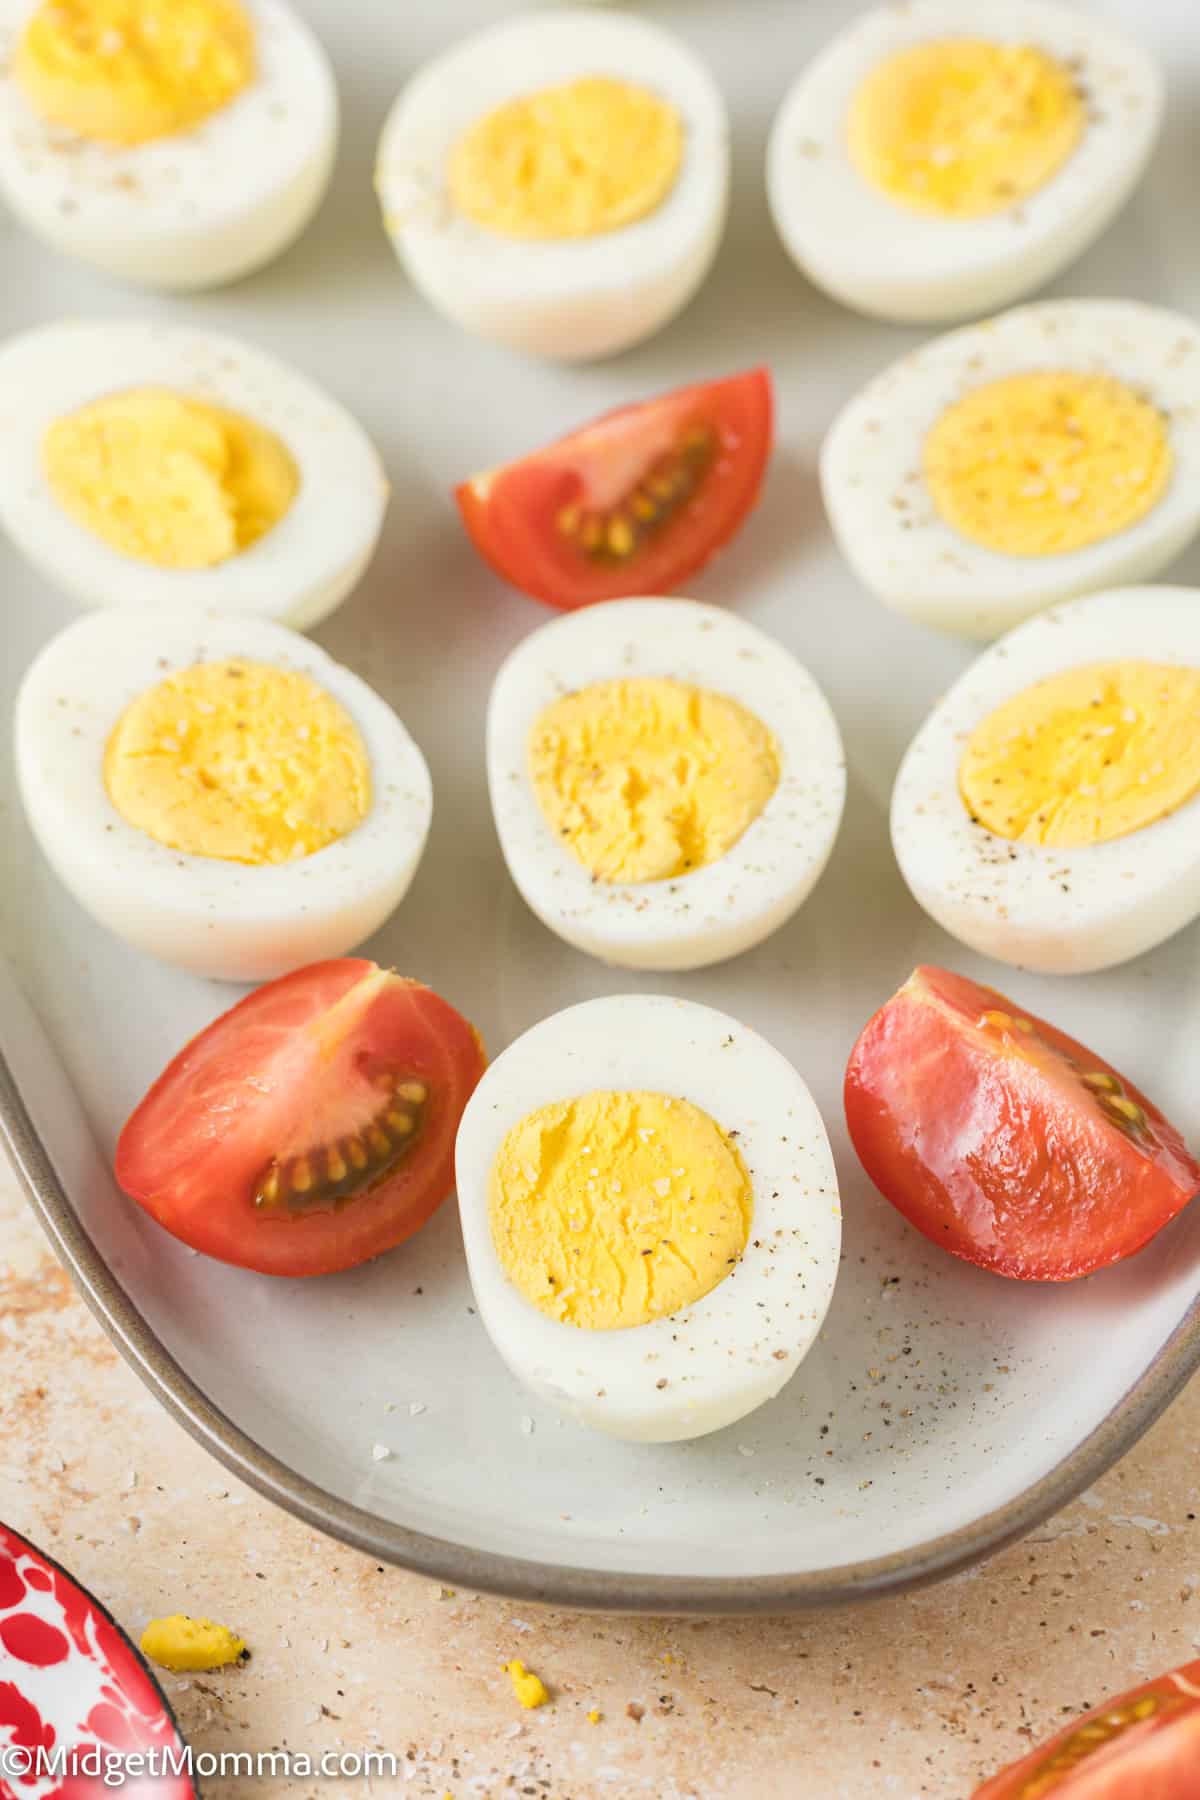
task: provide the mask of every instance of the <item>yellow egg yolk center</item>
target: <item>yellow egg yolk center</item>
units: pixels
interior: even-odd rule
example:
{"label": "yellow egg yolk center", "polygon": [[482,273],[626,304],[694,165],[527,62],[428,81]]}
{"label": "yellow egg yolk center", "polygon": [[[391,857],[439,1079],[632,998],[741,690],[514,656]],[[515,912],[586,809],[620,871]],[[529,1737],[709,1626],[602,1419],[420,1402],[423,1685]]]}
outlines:
{"label": "yellow egg yolk center", "polygon": [[507,1133],[490,1174],[489,1213],[493,1242],[505,1274],[526,1298],[551,1318],[587,1329],[606,1330],[643,1325],[692,1305],[729,1274],[746,1248],[753,1208],[752,1183],[735,1143],[709,1115],[688,1101],[657,1093],[599,1091],[548,1105],[525,1117]]}
{"label": "yellow egg yolk center", "polygon": [[280,522],[294,501],[300,485],[299,469],[286,446],[273,432],[234,411],[168,389],[151,387],[110,394],[56,420],[45,433],[41,452],[46,478],[57,502],[78,523],[121,554],[169,570],[212,568],[250,547]]}
{"label": "yellow egg yolk center", "polygon": [[32,105],[49,122],[81,137],[116,146],[136,145],[191,130],[238,95],[255,77],[255,42],[252,22],[237,0],[42,0],[16,44],[14,77]]}
{"label": "yellow egg yolk center", "polygon": [[1051,179],[1079,144],[1087,122],[1084,101],[1069,68],[1035,47],[968,38],[921,42],[894,54],[872,70],[853,96],[848,121],[849,154],[862,177],[902,207],[952,218],[975,218],[1013,207]]}
{"label": "yellow egg yolk center", "polygon": [[1111,375],[1061,371],[1035,371],[1003,378],[972,390],[942,413],[924,440],[924,474],[937,512],[956,532],[987,549],[1017,557],[1049,556],[1078,550],[1128,529],[1151,511],[1171,483],[1174,460],[1164,417],[1149,399]]}
{"label": "yellow egg yolk center", "polygon": [[541,810],[557,836],[599,881],[638,883],[675,878],[724,857],[764,809],[779,783],[781,764],[778,743],[768,728],[737,700],[667,678],[647,677],[599,682],[553,703],[536,720],[529,744],[530,775]]}
{"label": "yellow egg yolk center", "polygon": [[113,805],[127,822],[168,847],[185,854],[256,865],[285,863],[313,854],[346,835],[363,821],[371,806],[371,770],[366,748],[354,723],[342,706],[306,674],[248,661],[230,660],[199,664],[173,674],[137,697],[124,712],[108,742],[104,764],[105,785]]}
{"label": "yellow egg yolk center", "polygon": [[676,183],[684,155],[684,128],[675,108],[645,88],[607,77],[590,77],[550,87],[505,103],[475,122],[453,148],[449,163],[449,190],[454,207],[485,231],[516,239],[578,239],[615,231],[650,214],[662,204]]}
{"label": "yellow egg yolk center", "polygon": [[1004,838],[1060,848],[1095,845],[1131,834],[1171,813],[1200,792],[1200,670],[1139,660],[1073,668],[1022,691],[991,713],[972,733],[960,765],[960,791],[967,810],[986,828]]}

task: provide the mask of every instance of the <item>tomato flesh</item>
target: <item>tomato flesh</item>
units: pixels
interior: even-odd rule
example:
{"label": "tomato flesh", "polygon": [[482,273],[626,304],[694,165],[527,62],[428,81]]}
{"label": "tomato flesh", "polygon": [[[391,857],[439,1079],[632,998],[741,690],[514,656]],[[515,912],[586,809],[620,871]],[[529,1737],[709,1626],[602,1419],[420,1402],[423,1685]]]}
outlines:
{"label": "tomato flesh", "polygon": [[1076,1720],[1048,1742],[983,1784],[973,1800],[1195,1800],[1200,1794],[1200,1661],[1195,1661],[1096,1708]]}
{"label": "tomato flesh", "polygon": [[259,988],[198,1035],[172,1061],[127,1122],[118,1142],[115,1167],[118,1184],[172,1233],[208,1255],[265,1273],[303,1276],[345,1269],[393,1247],[418,1230],[453,1189],[453,1149],[461,1114],[484,1068],[483,1048],[471,1026],[432,990],[361,959],[345,958],[310,966]]}
{"label": "tomato flesh", "polygon": [[461,484],[455,493],[467,530],[481,555],[503,578],[531,596],[565,610],[607,599],[670,592],[708,561],[734,534],[757,498],[771,448],[773,407],[770,374],[762,368],[719,381],[690,387],[612,413],[548,447]]}
{"label": "tomato flesh", "polygon": [[1200,1169],[1178,1132],[1139,1090],[1096,1053],[991,990],[942,969],[922,966],[868,1023],[850,1054],[843,1097],[850,1136],[865,1170],[885,1197],[927,1237],[958,1256],[1012,1279],[1071,1280],[1127,1257],[1141,1247],[1200,1190]]}

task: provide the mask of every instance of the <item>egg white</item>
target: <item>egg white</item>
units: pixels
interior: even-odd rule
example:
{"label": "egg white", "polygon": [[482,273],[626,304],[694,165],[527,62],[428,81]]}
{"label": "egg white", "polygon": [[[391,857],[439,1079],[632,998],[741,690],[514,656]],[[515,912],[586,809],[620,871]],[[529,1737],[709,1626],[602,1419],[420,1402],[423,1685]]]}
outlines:
{"label": "egg white", "polygon": [[[845,797],[845,758],[835,718],[812,677],[782,646],[734,614],[689,600],[648,598],[609,602],[557,618],[529,635],[507,659],[496,678],[489,705],[487,729],[488,780],[496,826],[510,875],[531,910],[564,941],[613,965],[644,970],[686,970],[728,959],[765,939],[794,913],[818,881],[837,838]],[[764,809],[723,858],[674,879],[639,883],[594,882],[588,869],[563,844],[543,814],[530,778],[527,747],[539,714],[563,695],[604,680],[652,676],[669,677],[730,696],[752,711],[774,734],[781,750],[781,780]]]}
{"label": "egg white", "polygon": [[971,820],[958,788],[958,767],[972,731],[996,708],[1032,684],[1074,667],[1131,658],[1200,669],[1200,589],[1152,587],[1117,589],[1060,607],[1026,623],[979,657],[942,700],[917,733],[899,769],[891,805],[891,838],[903,877],[918,902],[944,929],[974,950],[1001,961],[1053,974],[1083,973],[1116,965],[1152,948],[1200,916],[1200,794],[1152,825],[1102,844],[1068,849],[1010,841]]}
{"label": "egg white", "polygon": [[[558,8],[519,15],[465,40],[418,72],[402,91],[388,118],[379,147],[377,183],[386,228],[410,278],[435,308],[468,331],[535,355],[572,361],[607,355],[644,339],[672,318],[692,296],[708,271],[724,229],[729,185],[729,127],[724,101],[710,74],[688,48],[659,26],[631,15]],[[480,117],[512,99],[548,86],[593,76],[609,76],[644,86],[675,107],[687,134],[683,160],[675,186],[655,212],[621,229],[574,240],[513,240],[484,230],[457,212],[449,198],[446,170],[456,140]]]}
{"label": "egg white", "polygon": [[338,140],[338,95],[329,57],[309,27],[284,0],[241,0],[256,29],[256,74],[242,93],[191,130],[128,147],[83,140],[41,118],[11,75],[12,53],[34,0],[0,0],[0,189],[16,217],[51,247],[131,283],[170,291],[203,288],[234,280],[273,259],[299,235],[323,197],[331,174]]}
{"label": "egg white", "polygon": [[[1191,319],[1127,300],[1066,300],[1039,303],[942,336],[892,364],[844,407],[826,435],[819,464],[826,511],[841,550],[860,581],[891,608],[929,626],[975,638],[994,637],[1048,606],[1098,589],[1144,581],[1165,566],[1200,530],[1200,332]],[[1078,550],[1047,556],[1010,557],[962,537],[936,510],[922,471],[925,438],[945,409],[969,391],[1010,375],[1057,369],[1112,375],[1146,395],[1165,414],[1175,470],[1168,489],[1147,514],[1122,532]]]}
{"label": "egg white", "polygon": [[[829,294],[860,312],[898,322],[939,323],[1005,306],[1041,285],[1081,254],[1117,213],[1145,170],[1158,135],[1164,106],[1162,75],[1150,57],[1125,35],[1085,14],[1039,0],[911,0],[910,4],[882,6],[854,20],[801,74],[783,102],[769,139],[767,181],[771,211],[784,245],[802,271]],[[1009,210],[978,218],[948,218],[903,207],[865,180],[850,159],[846,123],[853,97],[864,79],[886,58],[922,41],[965,36],[1034,46],[1075,68],[1087,96],[1087,121],[1078,146],[1049,181]]]}
{"label": "egg white", "polygon": [[[457,1184],[468,1267],[481,1318],[499,1353],[519,1380],[544,1400],[594,1428],[634,1441],[667,1441],[703,1435],[742,1417],[781,1391],[812,1346],[828,1309],[838,1270],[842,1225],[836,1174],[822,1119],[803,1080],[777,1049],[734,1019],[707,1006],[667,997],[635,995],[597,999],[563,1010],[529,1029],[491,1064],[465,1110],[457,1140]],[[607,1331],[582,1329],[545,1316],[508,1280],[495,1250],[488,1215],[489,1174],[505,1134],[532,1110],[598,1089],[658,1092],[689,1100],[736,1137],[753,1187],[753,1214],[746,1252],[731,1274],[693,1305],[644,1325]]]}
{"label": "egg white", "polygon": [[[387,919],[403,897],[420,861],[432,815],[432,788],[425,760],[398,717],[366,684],[312,642],[274,623],[214,612],[179,613],[157,620],[153,632],[137,614],[106,612],[79,620],[50,641],[28,669],[16,704],[16,759],[20,792],[31,828],[49,864],[80,905],[105,927],[140,951],[201,975],[236,981],[263,981],[323,958],[342,955],[362,942]],[[305,673],[342,705],[361,733],[372,769],[372,804],[364,821],[345,837],[304,858],[281,865],[254,866],[176,852],[125,821],[108,796],[102,767],[107,742],[127,705],[173,670],[235,656]]]}
{"label": "egg white", "polygon": [[[37,328],[0,344],[0,525],[45,577],[85,606],[163,610],[198,606],[258,614],[305,629],[325,618],[356,585],[374,553],[383,522],[389,488],[380,458],[364,431],[340,404],[301,374],[265,353],[223,335],[155,322],[102,320],[62,322]],[[221,564],[198,570],[165,569],[121,554],[64,512],[49,486],[42,464],[43,437],[55,420],[106,395],[146,385],[165,386],[242,413],[280,436],[298,466],[301,485],[286,515],[258,541]]]}

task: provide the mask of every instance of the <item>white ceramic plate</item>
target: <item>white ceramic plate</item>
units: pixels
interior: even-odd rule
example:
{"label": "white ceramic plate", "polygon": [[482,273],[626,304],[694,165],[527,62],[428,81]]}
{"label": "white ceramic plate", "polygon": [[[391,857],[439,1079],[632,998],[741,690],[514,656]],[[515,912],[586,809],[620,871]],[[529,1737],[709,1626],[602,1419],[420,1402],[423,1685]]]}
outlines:
{"label": "white ceramic plate", "polygon": [[[862,322],[809,291],[777,245],[765,208],[761,163],[772,112],[794,70],[847,16],[839,0],[676,0],[651,9],[711,60],[727,90],[735,125],[735,207],[717,271],[685,316],[656,341],[611,363],[568,371],[529,363],[465,338],[433,317],[405,283],[379,225],[370,184],[375,135],[397,84],[420,59],[511,8],[481,0],[371,10],[313,0],[304,8],[332,49],[348,126],[332,198],[300,245],[259,277],[225,293],[170,303],[118,290],[45,254],[0,219],[0,330],[67,313],[164,313],[234,332],[294,360],[350,405],[385,452],[396,493],[381,554],[360,593],[317,634],[395,704],[430,759],[436,794],[431,847],[408,899],[368,952],[439,987],[498,1049],[546,1013],[589,996],[663,985],[743,1017],[795,1061],[822,1108],[837,1154],[845,1208],[845,1260],[826,1331],[785,1394],[742,1425],[692,1445],[621,1446],[538,1410],[507,1374],[473,1314],[453,1205],[409,1247],[361,1271],[309,1284],[280,1284],[194,1258],[115,1193],[105,1167],[120,1123],[164,1060],[233,993],[146,963],[92,926],[39,862],[19,815],[5,743],[0,764],[0,937],[47,1034],[8,987],[0,987],[0,1116],[48,1227],[111,1329],[154,1388],[225,1460],[280,1500],[349,1541],[446,1579],[564,1603],[707,1610],[827,1603],[942,1573],[1014,1536],[1083,1486],[1136,1437],[1200,1361],[1200,1209],[1192,1209],[1127,1266],[1064,1290],[1011,1285],[944,1258],[911,1232],[858,1171],[840,1119],[841,1068],[861,1023],[922,958],[993,980],[1119,1062],[1200,1142],[1200,930],[1193,927],[1156,954],[1097,978],[1037,979],[994,968],[957,948],[915,909],[888,846],[887,804],[894,771],[913,729],[971,652],[892,616],[858,589],[834,550],[820,512],[813,465],[821,431],[850,390],[918,338]],[[693,585],[698,597],[734,606],[796,651],[837,709],[850,761],[847,820],[826,877],[796,918],[754,954],[668,983],[608,971],[558,943],[525,909],[504,873],[485,796],[484,707],[491,677],[506,651],[547,614],[489,577],[467,545],[448,498],[453,482],[633,396],[766,359],[778,378],[780,442],[759,512],[726,556]],[[1166,142],[1141,193],[1116,227],[1053,291],[1129,295],[1200,313],[1200,241],[1193,230],[1192,102],[1200,79],[1200,39],[1176,0],[1093,0],[1093,9],[1141,33],[1163,58],[1173,86]],[[7,712],[24,663],[72,609],[0,549],[0,704]],[[1170,575],[1200,583],[1198,551]]]}

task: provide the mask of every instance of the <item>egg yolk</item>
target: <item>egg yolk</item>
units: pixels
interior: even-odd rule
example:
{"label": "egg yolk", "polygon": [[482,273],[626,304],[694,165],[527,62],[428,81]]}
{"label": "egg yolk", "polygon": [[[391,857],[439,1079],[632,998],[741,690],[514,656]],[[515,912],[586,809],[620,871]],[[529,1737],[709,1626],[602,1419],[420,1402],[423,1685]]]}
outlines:
{"label": "egg yolk", "polygon": [[286,863],[317,852],[351,832],[366,816],[371,806],[371,773],[367,752],[355,724],[343,707],[306,674],[248,661],[232,660],[198,664],[173,674],[137,697],[124,712],[108,742],[104,764],[105,785],[113,805],[127,822],[168,847],[186,854],[255,865]]}
{"label": "egg yolk", "polygon": [[600,1091],[545,1106],[523,1118],[505,1137],[490,1174],[489,1217],[494,1246],[507,1277],[540,1311],[559,1321],[595,1331],[640,1326],[694,1304],[728,1275],[745,1250],[753,1208],[751,1181],[735,1143],[710,1116],[688,1101],[657,1093]]}
{"label": "egg yolk", "polygon": [[188,131],[235,98],[255,77],[254,27],[238,0],[42,0],[18,41],[14,63],[14,77],[35,109],[49,122],[85,138],[112,145],[131,146]]}
{"label": "egg yolk", "polygon": [[238,1661],[246,1654],[246,1645],[231,1630],[206,1618],[195,1619],[185,1615],[172,1615],[150,1621],[142,1633],[140,1644],[143,1654],[152,1661],[172,1671],[200,1671],[213,1670]]}
{"label": "egg yolk", "polygon": [[731,698],[665,677],[617,679],[591,685],[552,704],[537,719],[529,743],[530,776],[542,811],[557,836],[600,882],[636,883],[674,878],[720,859],[732,848],[768,803],[780,780],[781,758],[776,738],[755,715]]}
{"label": "egg yolk", "polygon": [[54,421],[42,443],[43,468],[55,500],[74,520],[123,555],[169,570],[192,570],[216,566],[248,548],[280,522],[293,503],[300,486],[299,470],[286,446],[274,433],[234,411],[164,388],[149,387],[110,394]]}
{"label": "egg yolk", "polygon": [[1005,377],[972,390],[942,413],[924,440],[924,475],[940,517],[964,537],[990,550],[1017,557],[1038,557],[1072,552],[1124,531],[1149,513],[1170,485],[1174,461],[1164,417],[1148,398],[1111,376],[1070,371],[1036,371]]}
{"label": "egg yolk", "polygon": [[675,108],[645,88],[607,77],[590,77],[555,86],[507,102],[478,120],[455,145],[449,161],[449,191],[455,208],[479,227],[505,237],[524,239],[573,239],[614,231],[651,214],[665,200],[678,178],[684,151],[684,126]]}
{"label": "egg yolk", "polygon": [[955,218],[980,217],[1012,207],[1043,186],[1075,150],[1086,126],[1085,104],[1069,68],[1035,47],[968,38],[921,42],[892,55],[870,72],[853,97],[848,120],[849,150],[859,174],[898,204],[910,209]]}
{"label": "egg yolk", "polygon": [[541,1678],[534,1672],[527,1669],[521,1660],[515,1659],[503,1666],[512,1684],[514,1696],[523,1709],[535,1709],[545,1704],[549,1699],[549,1692]]}
{"label": "egg yolk", "polygon": [[1200,670],[1133,660],[1071,669],[1022,691],[991,713],[972,733],[960,765],[960,790],[966,808],[977,821],[1001,837],[1059,848],[1095,845],[1130,834],[1166,816],[1200,792]]}

